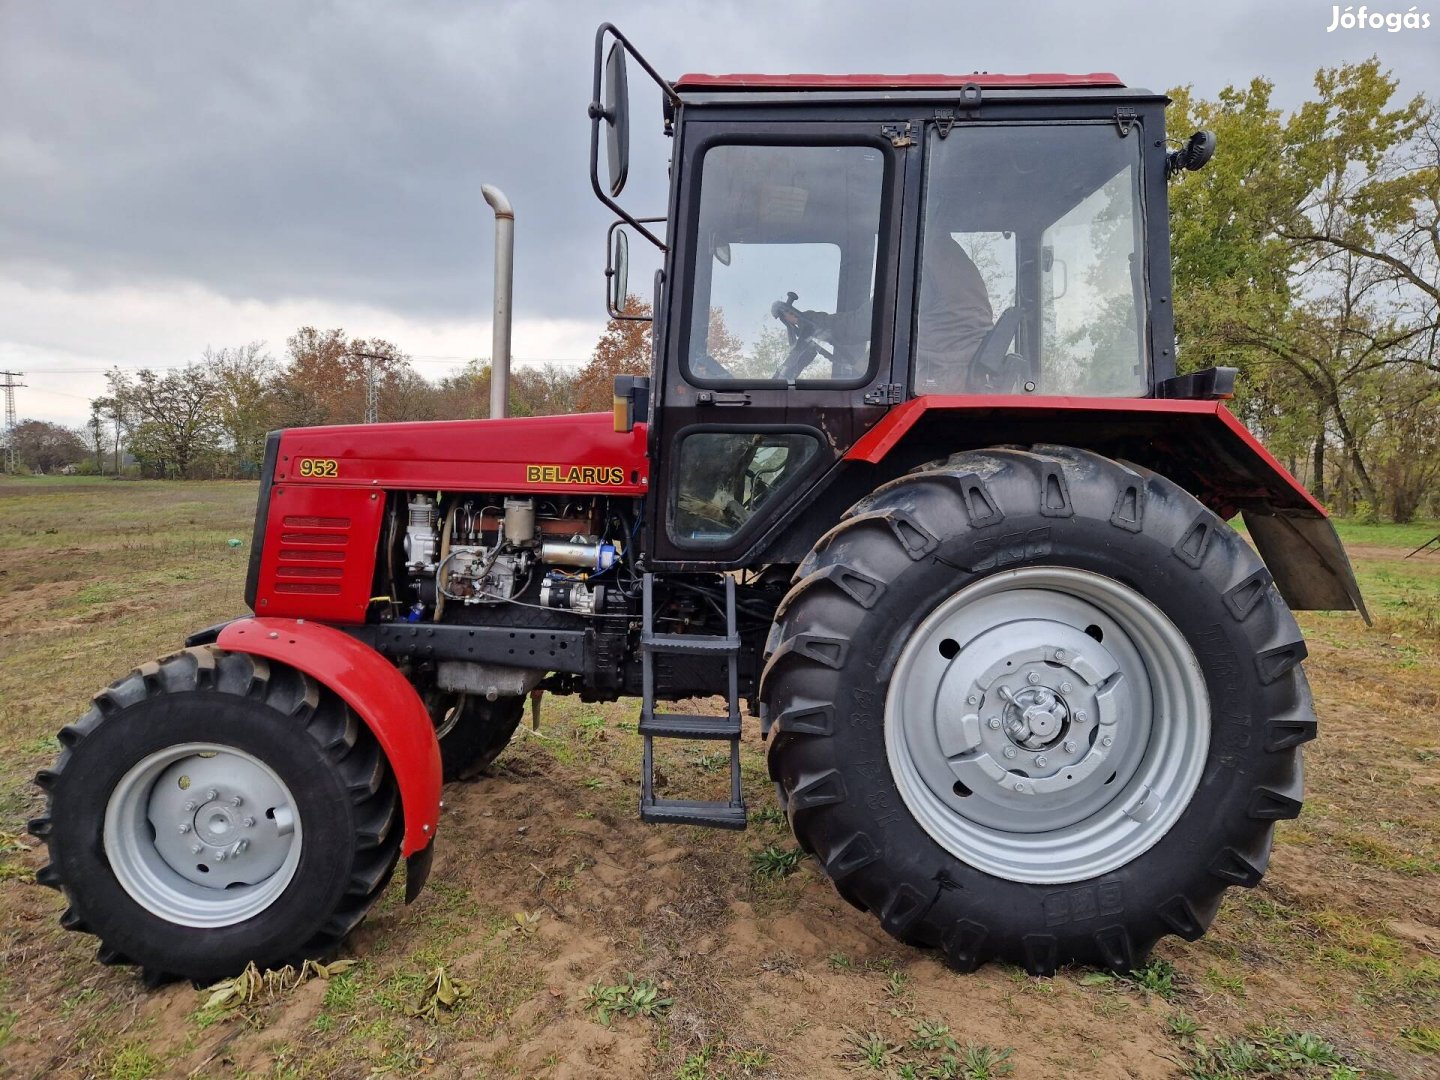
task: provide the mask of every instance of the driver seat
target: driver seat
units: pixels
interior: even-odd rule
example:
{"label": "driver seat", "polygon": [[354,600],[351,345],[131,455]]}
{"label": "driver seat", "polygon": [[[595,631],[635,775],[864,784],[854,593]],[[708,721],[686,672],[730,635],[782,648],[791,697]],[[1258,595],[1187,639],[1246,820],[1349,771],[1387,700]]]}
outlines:
{"label": "driver seat", "polygon": [[973,393],[1015,393],[1026,372],[1023,359],[1009,350],[1017,335],[1020,318],[1018,307],[1012,305],[1003,312],[982,340],[971,362],[966,388]]}

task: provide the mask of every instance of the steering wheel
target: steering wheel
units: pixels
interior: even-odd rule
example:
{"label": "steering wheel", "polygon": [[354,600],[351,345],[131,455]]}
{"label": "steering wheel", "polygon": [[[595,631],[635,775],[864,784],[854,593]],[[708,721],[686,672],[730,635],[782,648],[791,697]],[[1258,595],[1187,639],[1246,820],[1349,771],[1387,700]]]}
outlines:
{"label": "steering wheel", "polygon": [[790,344],[790,351],[771,377],[792,382],[820,355],[834,361],[836,355],[817,340],[817,335],[824,331],[822,327],[793,305],[799,295],[790,290],[784,300],[774,302],[771,306],[771,314],[785,326]]}

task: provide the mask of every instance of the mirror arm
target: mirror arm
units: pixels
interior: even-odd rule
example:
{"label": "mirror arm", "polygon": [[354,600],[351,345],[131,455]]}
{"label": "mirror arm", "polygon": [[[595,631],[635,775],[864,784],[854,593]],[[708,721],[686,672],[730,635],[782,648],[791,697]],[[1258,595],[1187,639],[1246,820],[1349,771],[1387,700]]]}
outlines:
{"label": "mirror arm", "polygon": [[661,251],[668,251],[668,245],[641,222],[653,222],[666,219],[639,219],[630,214],[609,195],[600,179],[599,166],[601,125],[607,118],[602,102],[602,84],[606,38],[611,35],[654,81],[659,87],[672,109],[683,103],[674,89],[631,44],[612,23],[603,23],[597,30],[595,42],[595,56],[591,103],[588,111],[591,122],[590,169],[593,190],[597,198]]}

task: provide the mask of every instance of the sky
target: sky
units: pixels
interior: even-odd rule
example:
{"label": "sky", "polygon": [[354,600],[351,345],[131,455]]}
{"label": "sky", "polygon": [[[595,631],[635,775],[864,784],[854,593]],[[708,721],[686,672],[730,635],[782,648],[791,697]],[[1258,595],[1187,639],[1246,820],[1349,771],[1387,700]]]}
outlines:
{"label": "sky", "polygon": [[[615,22],[662,73],[743,71],[824,72],[1113,71],[1129,84],[1158,90],[1189,83],[1203,96],[1262,74],[1286,107],[1305,100],[1316,68],[1376,56],[1399,77],[1402,93],[1440,96],[1440,0],[1412,5],[1432,17],[1429,30],[1328,30],[1335,5],[1309,0],[1062,0],[827,0],[629,0],[625,3],[445,0],[0,0],[0,368],[26,372],[16,400],[19,415],[80,425],[109,368],[181,367],[213,349],[261,340],[278,356],[297,327],[310,324],[395,341],[430,378],[489,352],[494,223],[479,186],[497,184],[516,207],[514,354],[518,362],[585,360],[603,327],[604,231],[611,217],[589,191],[587,108],[594,32],[602,18]],[[657,98],[632,66],[632,178],[622,200],[636,214],[664,212],[666,152]],[[647,288],[638,241],[631,291]]]}

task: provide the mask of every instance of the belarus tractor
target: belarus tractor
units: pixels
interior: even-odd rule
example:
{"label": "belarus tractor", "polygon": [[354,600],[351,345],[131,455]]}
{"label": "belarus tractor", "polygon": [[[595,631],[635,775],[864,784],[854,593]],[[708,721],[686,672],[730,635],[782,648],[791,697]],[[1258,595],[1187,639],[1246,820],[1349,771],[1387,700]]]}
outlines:
{"label": "belarus tractor", "polygon": [[[1101,75],[660,75],[608,24],[595,40],[590,181],[617,219],[606,249],[608,314],[626,319],[629,239],[655,244],[652,374],[617,378],[613,414],[287,429],[268,436],[245,594],[251,614],[206,630],[99,692],[37,781],[49,803],[29,827],[50,849],[39,880],[64,892],[63,926],[96,936],[101,961],[139,964],[148,979],[207,979],[327,953],[362,921],[403,857],[407,902],[422,891],[440,828],[442,783],[495,758],[536,693],[639,699],[639,815],[648,823],[742,829],[747,821],[738,768],[742,708],[758,718],[780,804],[797,839],[844,897],[903,942],[935,948],[962,971],[995,958],[1041,975],[1069,962],[1132,970],[1163,935],[1202,936],[1229,886],[1254,887],[1266,870],[1275,824],[1302,809],[1302,745],[1317,734],[1294,609],[1365,610],[1350,565],[1324,509],[1227,410],[1234,369],[1176,372],[1166,185],[1209,160],[1212,135],[1167,140],[1164,97]],[[618,203],[630,166],[629,63],[657,84],[671,150],[667,215],[639,218]],[[730,798],[691,801],[657,795],[652,752],[656,740],[709,740],[730,746]],[[675,711],[674,701],[722,697],[724,714]]]}

